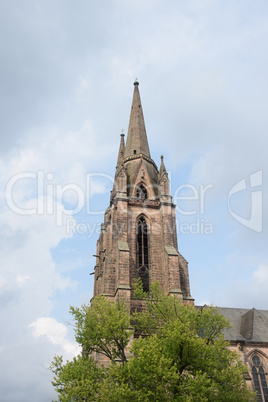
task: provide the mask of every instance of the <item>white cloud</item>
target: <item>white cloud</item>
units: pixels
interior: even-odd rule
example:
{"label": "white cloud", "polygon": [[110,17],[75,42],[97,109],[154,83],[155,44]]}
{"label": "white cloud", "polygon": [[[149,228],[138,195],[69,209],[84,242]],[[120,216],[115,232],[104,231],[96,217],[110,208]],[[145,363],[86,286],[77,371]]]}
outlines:
{"label": "white cloud", "polygon": [[264,264],[259,265],[256,271],[253,272],[254,287],[255,285],[258,290],[260,290],[262,287],[263,290],[267,290],[268,288],[268,264],[262,263]]}
{"label": "white cloud", "polygon": [[82,79],[81,79],[75,91],[75,97],[77,102],[82,103],[87,101],[90,96],[90,83],[89,79],[85,78],[84,78]]}
{"label": "white cloud", "polygon": [[76,342],[71,342],[66,339],[68,332],[68,328],[63,324],[58,322],[53,318],[47,317],[39,318],[28,326],[32,329],[34,338],[38,338],[42,336],[46,336],[49,342],[50,342],[54,345],[62,347],[64,352],[64,358],[69,360],[76,356],[81,352],[81,348],[79,346]]}
{"label": "white cloud", "polygon": [[28,275],[22,275],[18,274],[16,277],[16,281],[19,283],[24,284],[29,278],[30,280],[30,276]]}
{"label": "white cloud", "polygon": [[[77,283],[72,277],[70,268],[65,272],[61,265],[60,270],[51,251],[58,248],[62,241],[69,239],[72,234],[66,231],[66,221],[69,216],[64,213],[63,205],[56,198],[54,191],[57,185],[64,185],[70,181],[84,183],[86,153],[84,145],[87,141],[91,144],[92,159],[95,154],[93,141],[85,139],[90,130],[87,125],[86,131],[77,133],[77,139],[74,134],[49,133],[38,142],[29,138],[21,149],[15,149],[0,159],[2,170],[0,180],[1,195],[0,212],[0,250],[1,266],[0,289],[0,320],[7,323],[1,334],[0,341],[3,346],[1,353],[1,359],[7,366],[11,350],[13,355],[12,362],[16,379],[11,386],[9,370],[1,370],[1,388],[6,396],[6,400],[34,400],[43,388],[44,400],[55,398],[50,382],[51,373],[47,373],[44,367],[48,367],[55,353],[63,354],[66,359],[70,359],[79,352],[78,347],[74,341],[68,340],[69,335],[66,327],[52,318],[38,318],[52,314],[54,296],[76,291]],[[22,175],[10,190],[8,206],[5,202],[4,190],[10,178],[18,173]],[[52,181],[47,180],[47,173],[53,173],[55,179],[53,185],[49,187]],[[76,166],[72,171],[72,162],[74,158],[72,152],[75,152]],[[23,171],[31,173],[33,178],[23,176]],[[17,389],[18,396],[14,396],[9,389]],[[34,331],[35,341],[28,330]],[[44,180],[38,186],[38,177]],[[24,386],[21,382],[21,377],[25,377]],[[54,139],[57,147],[51,146]],[[21,367],[21,362],[30,362]],[[67,315],[69,302],[65,306]],[[29,398],[28,386],[32,393]],[[40,385],[45,377],[45,385]],[[21,369],[23,376],[18,374]],[[34,387],[31,382],[39,385]]]}
{"label": "white cloud", "polygon": [[215,278],[215,271],[211,281],[215,281],[216,277],[221,277],[221,281],[210,288],[207,286],[206,292],[211,295],[213,304],[224,307],[254,308],[261,309],[267,309],[268,299],[267,286],[268,288],[268,268],[267,261],[263,261],[254,254],[255,249],[252,252],[244,253],[244,257],[238,252],[228,256],[222,265],[215,268],[218,273]]}

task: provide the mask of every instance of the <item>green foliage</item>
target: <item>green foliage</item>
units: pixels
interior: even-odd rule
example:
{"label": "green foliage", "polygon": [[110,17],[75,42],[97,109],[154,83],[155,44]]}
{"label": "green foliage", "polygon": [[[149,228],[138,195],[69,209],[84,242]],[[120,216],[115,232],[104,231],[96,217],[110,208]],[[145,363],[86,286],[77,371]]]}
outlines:
{"label": "green foliage", "polygon": [[124,363],[127,361],[125,353],[125,349],[128,344],[133,332],[130,328],[130,316],[126,309],[123,301],[118,301],[113,303],[106,299],[102,296],[98,296],[93,299],[91,306],[83,305],[80,309],[78,308],[71,307],[70,310],[75,319],[75,325],[76,341],[83,347],[84,351],[89,354],[93,352],[97,352],[104,355],[112,361],[119,360]]}
{"label": "green foliage", "polygon": [[62,357],[56,356],[55,357],[50,367],[55,376],[52,383],[59,395],[59,401],[63,402],[80,401],[95,401],[102,380],[104,376],[104,372],[102,368],[97,366],[93,359],[84,355],[80,355],[74,358],[71,362],[67,362],[64,366]]}
{"label": "green foliage", "polygon": [[[123,302],[112,303],[102,297],[95,297],[91,306],[84,306],[80,309],[71,308],[76,322],[75,328],[77,341],[89,353],[96,351],[108,357],[112,363],[106,368],[98,366],[85,354],[63,365],[61,358],[55,357],[52,367],[55,376],[53,384],[60,395],[60,401],[90,401],[129,402],[134,400],[140,402],[159,401],[252,401],[256,400],[252,392],[247,389],[244,378],[245,367],[241,363],[237,354],[227,349],[228,344],[223,339],[222,330],[230,324],[212,306],[200,309],[182,304],[180,300],[163,293],[157,283],[152,285],[150,293],[143,292],[141,282],[137,281],[134,285],[136,298],[143,300],[146,308],[133,314],[131,318]],[[126,348],[134,331],[130,329],[130,321],[139,337],[132,340],[129,359],[126,358]]]}

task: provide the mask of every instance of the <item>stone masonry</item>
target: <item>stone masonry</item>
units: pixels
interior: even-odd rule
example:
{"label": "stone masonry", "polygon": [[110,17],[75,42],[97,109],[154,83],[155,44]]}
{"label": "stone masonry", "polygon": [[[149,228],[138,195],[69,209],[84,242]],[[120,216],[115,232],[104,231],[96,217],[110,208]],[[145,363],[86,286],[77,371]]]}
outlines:
{"label": "stone masonry", "polygon": [[134,279],[140,277],[144,285],[144,290],[149,290],[151,284],[158,281],[165,292],[173,294],[182,299],[184,303],[193,304],[194,300],[190,294],[188,263],[178,251],[175,217],[175,209],[170,192],[168,176],[162,156],[159,170],[151,158],[144,120],[139,91],[139,83],[135,82],[126,146],[123,133],[121,136],[113,189],[111,193],[110,204],[105,213],[100,236],[97,242],[97,252],[95,272],[94,295],[102,295],[115,300],[119,298],[124,299],[131,311],[139,306],[139,302],[134,299],[131,286]]}

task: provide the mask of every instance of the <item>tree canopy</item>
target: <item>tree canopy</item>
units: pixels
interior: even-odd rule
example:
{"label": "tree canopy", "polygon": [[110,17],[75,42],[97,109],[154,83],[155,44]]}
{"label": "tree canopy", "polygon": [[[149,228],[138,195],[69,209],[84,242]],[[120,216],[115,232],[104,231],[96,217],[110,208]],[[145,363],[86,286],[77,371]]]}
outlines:
{"label": "tree canopy", "polygon": [[[56,356],[51,365],[54,376],[53,384],[59,396],[59,401],[138,401],[142,402],[157,401],[255,401],[255,395],[247,388],[244,377],[246,368],[240,361],[238,355],[227,348],[228,343],[223,340],[222,330],[230,324],[213,307],[197,308],[193,306],[187,306],[173,296],[164,294],[157,283],[153,285],[149,293],[143,292],[141,282],[136,282],[135,287],[135,297],[144,301],[145,308],[130,315],[123,301],[111,302],[102,296],[95,297],[91,305],[71,309],[75,322],[76,341],[83,347],[83,354],[64,364],[62,358]],[[106,367],[99,365],[90,357],[95,351],[103,355],[112,362]]]}

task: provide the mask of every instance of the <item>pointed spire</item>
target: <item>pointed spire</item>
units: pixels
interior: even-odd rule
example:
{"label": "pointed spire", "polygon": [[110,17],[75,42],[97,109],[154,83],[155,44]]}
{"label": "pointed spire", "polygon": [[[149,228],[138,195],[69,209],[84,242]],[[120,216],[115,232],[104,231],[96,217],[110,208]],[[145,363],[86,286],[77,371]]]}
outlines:
{"label": "pointed spire", "polygon": [[117,162],[116,168],[120,166],[121,165],[122,165],[124,157],[125,147],[124,136],[125,136],[123,132],[121,134],[121,138],[119,150]]}
{"label": "pointed spire", "polygon": [[147,136],[145,126],[144,119],[140,97],[138,86],[140,85],[136,80],[134,83],[134,92],[132,105],[129,124],[128,133],[125,152],[125,157],[136,155],[143,154],[150,158],[150,154]]}
{"label": "pointed spire", "polygon": [[165,172],[166,174],[166,170],[163,160],[164,158],[162,154],[161,157],[161,163],[159,171],[159,178],[160,180]]}

